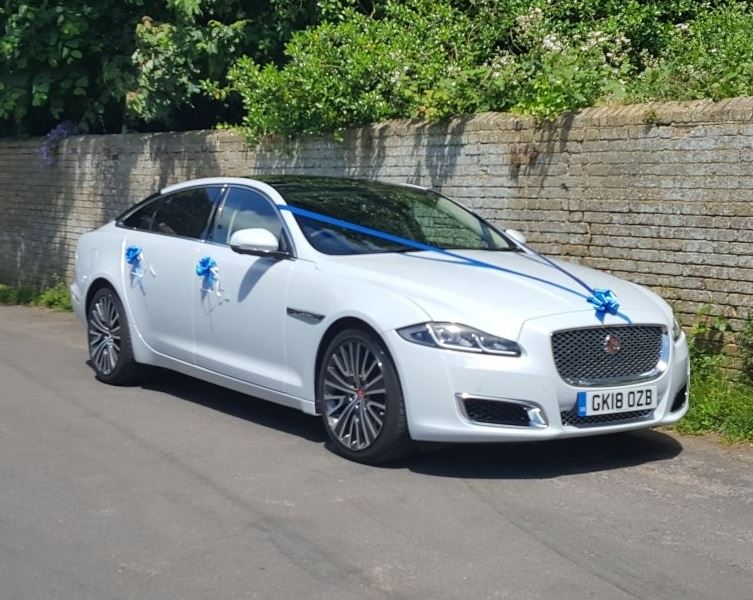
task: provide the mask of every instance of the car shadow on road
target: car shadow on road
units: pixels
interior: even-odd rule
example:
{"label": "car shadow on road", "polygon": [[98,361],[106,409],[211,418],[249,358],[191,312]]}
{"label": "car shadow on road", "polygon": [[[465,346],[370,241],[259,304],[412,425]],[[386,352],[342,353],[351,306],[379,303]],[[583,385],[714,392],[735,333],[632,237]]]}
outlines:
{"label": "car shadow on road", "polygon": [[319,418],[307,415],[295,409],[279,405],[171,371],[155,368],[141,387],[149,390],[162,392],[259,425],[297,436],[312,442],[325,443],[326,435],[322,428]]}
{"label": "car shadow on road", "polygon": [[432,445],[406,462],[403,466],[416,473],[442,477],[492,479],[543,479],[576,474],[618,469],[671,459],[680,454],[684,448],[677,439],[660,431],[642,430],[589,437],[539,442],[525,442],[490,444]]}
{"label": "car shadow on road", "polygon": [[[682,445],[676,438],[659,431],[644,430],[615,434],[553,441],[488,444],[420,444],[420,450],[405,460],[382,467],[389,469],[406,469],[417,474],[454,478],[503,479],[538,479],[624,468],[671,459],[683,451]],[[156,369],[142,387],[172,395],[217,411],[318,444],[324,453],[327,439],[319,418],[304,414],[297,410],[272,403],[167,370]]]}

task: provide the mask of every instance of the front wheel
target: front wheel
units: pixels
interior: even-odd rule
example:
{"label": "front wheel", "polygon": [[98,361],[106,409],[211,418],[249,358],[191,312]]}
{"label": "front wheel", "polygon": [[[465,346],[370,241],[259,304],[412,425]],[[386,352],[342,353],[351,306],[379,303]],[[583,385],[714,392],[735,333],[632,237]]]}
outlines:
{"label": "front wheel", "polygon": [[317,394],[325,428],[334,450],[343,456],[355,461],[370,464],[380,464],[400,458],[408,454],[412,446],[408,430],[402,391],[395,366],[381,340],[375,335],[359,329],[349,329],[338,333],[326,348],[317,377]]}
{"label": "front wheel", "polygon": [[103,287],[96,292],[90,304],[87,315],[88,344],[91,363],[99,380],[114,385],[125,385],[134,382],[140,373],[139,365],[134,361],[127,318],[122,304],[115,291],[108,287]]}

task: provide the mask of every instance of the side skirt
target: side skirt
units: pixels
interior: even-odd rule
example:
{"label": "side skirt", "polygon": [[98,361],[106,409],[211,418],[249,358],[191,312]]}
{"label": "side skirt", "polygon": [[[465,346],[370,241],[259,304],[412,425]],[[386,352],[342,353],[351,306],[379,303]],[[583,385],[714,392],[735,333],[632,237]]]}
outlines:
{"label": "side skirt", "polygon": [[211,371],[196,365],[183,362],[152,351],[149,364],[168,369],[223,387],[245,394],[281,405],[297,409],[309,415],[317,415],[314,402],[280,392],[261,386],[256,385]]}

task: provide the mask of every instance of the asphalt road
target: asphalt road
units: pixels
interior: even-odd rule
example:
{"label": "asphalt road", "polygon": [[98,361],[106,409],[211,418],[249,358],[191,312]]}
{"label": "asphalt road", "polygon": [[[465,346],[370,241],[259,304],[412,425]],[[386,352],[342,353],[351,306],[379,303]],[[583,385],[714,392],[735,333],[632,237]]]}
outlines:
{"label": "asphalt road", "polygon": [[753,452],[746,448],[728,449],[704,440],[651,432],[543,444],[436,447],[394,467],[376,469],[348,462],[327,451],[318,419],[171,373],[157,372],[145,387],[115,388],[98,383],[86,363],[83,328],[70,316],[17,307],[0,307],[0,599],[45,599],[353,599],[410,598],[619,599],[753,599]]}

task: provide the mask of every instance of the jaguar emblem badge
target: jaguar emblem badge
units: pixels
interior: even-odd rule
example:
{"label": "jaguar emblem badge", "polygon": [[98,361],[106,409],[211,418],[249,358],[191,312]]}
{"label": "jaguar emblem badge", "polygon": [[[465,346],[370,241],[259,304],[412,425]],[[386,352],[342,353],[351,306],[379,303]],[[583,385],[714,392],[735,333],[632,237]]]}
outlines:
{"label": "jaguar emblem badge", "polygon": [[612,355],[618,353],[622,348],[622,341],[616,335],[608,334],[604,340],[604,351],[608,354]]}

